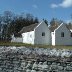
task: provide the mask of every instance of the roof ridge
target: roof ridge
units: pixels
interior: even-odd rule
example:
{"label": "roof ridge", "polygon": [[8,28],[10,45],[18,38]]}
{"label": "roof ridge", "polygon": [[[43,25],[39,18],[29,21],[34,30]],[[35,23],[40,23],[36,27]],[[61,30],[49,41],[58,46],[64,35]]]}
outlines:
{"label": "roof ridge", "polygon": [[34,29],[38,24],[39,23],[34,23],[36,24],[33,24],[26,26],[21,29],[19,33],[27,32],[31,31],[35,30]]}

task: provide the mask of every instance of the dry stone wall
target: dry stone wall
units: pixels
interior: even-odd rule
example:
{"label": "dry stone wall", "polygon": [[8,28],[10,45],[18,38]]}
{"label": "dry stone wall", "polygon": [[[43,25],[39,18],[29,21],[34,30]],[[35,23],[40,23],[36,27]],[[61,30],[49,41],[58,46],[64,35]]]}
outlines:
{"label": "dry stone wall", "polygon": [[[0,72],[72,72],[72,53],[70,49],[70,51],[68,50],[59,50],[60,51],[59,54],[58,52],[59,51],[55,49],[52,49],[48,48],[48,50],[43,48],[38,49],[40,48],[33,48],[19,47],[0,47]],[[63,53],[67,52],[68,53],[67,55],[69,56],[65,56],[65,54]],[[57,55],[56,53],[57,53],[58,53]]]}

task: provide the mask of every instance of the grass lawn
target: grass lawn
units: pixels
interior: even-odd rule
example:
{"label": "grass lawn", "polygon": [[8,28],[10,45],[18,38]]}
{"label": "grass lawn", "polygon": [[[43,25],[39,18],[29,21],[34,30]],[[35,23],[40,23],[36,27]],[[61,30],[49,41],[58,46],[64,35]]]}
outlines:
{"label": "grass lawn", "polygon": [[9,42],[0,42],[0,46],[24,46],[28,47],[32,47],[36,48],[34,47],[45,48],[51,48],[64,49],[72,49],[72,46],[58,46],[46,45],[35,45],[22,43],[11,42],[13,43]]}

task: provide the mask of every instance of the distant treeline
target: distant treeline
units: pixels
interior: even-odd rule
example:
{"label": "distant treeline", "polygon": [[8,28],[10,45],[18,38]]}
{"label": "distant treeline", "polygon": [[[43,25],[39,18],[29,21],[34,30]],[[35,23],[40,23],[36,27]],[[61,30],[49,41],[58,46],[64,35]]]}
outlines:
{"label": "distant treeline", "polygon": [[5,11],[4,13],[0,15],[0,40],[10,40],[11,39],[11,35],[14,34],[16,35],[24,26],[26,26],[37,23],[39,22],[37,17],[35,17],[31,14],[28,13],[26,14],[23,13],[19,15],[20,14],[17,15],[13,13],[10,11]]}
{"label": "distant treeline", "polygon": [[[16,14],[10,11],[4,11],[3,14],[0,14],[0,41],[10,41],[11,40],[11,36],[12,34],[17,35],[20,30],[25,26],[31,25],[32,24],[39,23],[39,19],[38,18],[33,16],[32,14],[28,13],[26,13]],[[51,26],[55,26],[58,25],[64,21],[53,18],[50,23]],[[48,25],[48,21],[45,19],[43,19],[47,25]],[[71,25],[71,23],[68,24]]]}

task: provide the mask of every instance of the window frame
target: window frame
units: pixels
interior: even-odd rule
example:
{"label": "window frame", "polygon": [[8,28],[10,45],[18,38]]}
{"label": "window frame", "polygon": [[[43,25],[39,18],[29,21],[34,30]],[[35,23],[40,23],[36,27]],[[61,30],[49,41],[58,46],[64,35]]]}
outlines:
{"label": "window frame", "polygon": [[45,36],[45,32],[42,32],[42,36]]}
{"label": "window frame", "polygon": [[61,32],[61,37],[64,37],[64,32]]}
{"label": "window frame", "polygon": [[72,31],[70,34],[70,37],[72,37]]}

